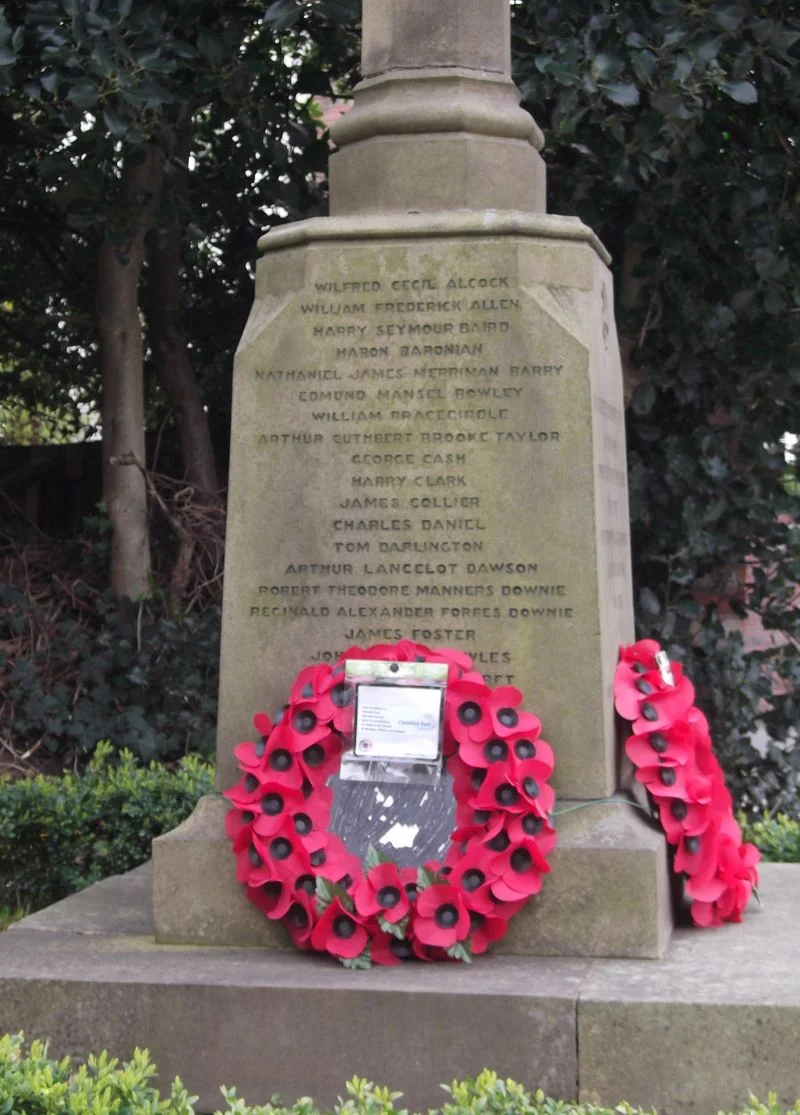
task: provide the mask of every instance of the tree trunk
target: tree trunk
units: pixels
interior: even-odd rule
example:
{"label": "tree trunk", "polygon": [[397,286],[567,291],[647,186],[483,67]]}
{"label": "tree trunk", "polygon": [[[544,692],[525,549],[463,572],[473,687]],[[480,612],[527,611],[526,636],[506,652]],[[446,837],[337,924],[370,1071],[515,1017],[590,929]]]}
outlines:
{"label": "tree trunk", "polygon": [[103,385],[103,495],[112,529],[111,584],[115,597],[141,598],[149,590],[150,554],[145,479],[134,463],[128,466],[118,463],[122,458],[145,465],[145,439],[142,330],[139,314],[138,291],[145,249],[145,237],[152,224],[155,205],[160,194],[162,170],[161,153],[154,145],[148,145],[143,161],[126,163],[122,171],[129,216],[125,230],[114,236],[108,228],[98,252],[96,275],[96,307]]}
{"label": "tree trunk", "polygon": [[[219,486],[214,454],[207,416],[194,372],[181,318],[181,287],[180,283],[181,231],[175,206],[160,230],[156,246],[150,258],[148,290],[144,306],[150,343],[157,377],[164,387],[173,405],[187,480],[202,492],[217,493]],[[185,114],[176,125],[176,168],[172,179],[174,191],[183,198],[188,192],[188,161],[191,148],[192,120]]]}

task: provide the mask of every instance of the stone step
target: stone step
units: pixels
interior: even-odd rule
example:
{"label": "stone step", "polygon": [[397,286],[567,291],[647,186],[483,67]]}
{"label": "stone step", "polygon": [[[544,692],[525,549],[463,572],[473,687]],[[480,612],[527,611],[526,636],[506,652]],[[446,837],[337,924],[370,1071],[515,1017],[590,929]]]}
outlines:
{"label": "stone step", "polygon": [[613,960],[483,957],[473,965],[415,965],[353,973],[316,956],[269,953],[255,948],[217,948],[156,945],[152,933],[150,867],[108,880],[21,921],[0,936],[0,1032],[24,1029],[28,1038],[48,1037],[52,1054],[84,1056],[103,1047],[124,1058],[138,1045],[149,1048],[159,1067],[162,1085],[178,1073],[206,1112],[220,1105],[219,1084],[235,1085],[250,1103],[263,1102],[277,1091],[288,1101],[306,1093],[324,1105],[343,1092],[345,1080],[357,1073],[404,1092],[411,1111],[441,1104],[439,1083],[490,1068],[559,1097],[616,1103],[620,1098],[671,1115],[705,1115],[743,1108],[751,1091],[763,1097],[773,1090],[787,1104],[800,1095],[800,865],[765,865],[761,909],[753,904],[742,925],[707,931],[677,929],[662,960]]}

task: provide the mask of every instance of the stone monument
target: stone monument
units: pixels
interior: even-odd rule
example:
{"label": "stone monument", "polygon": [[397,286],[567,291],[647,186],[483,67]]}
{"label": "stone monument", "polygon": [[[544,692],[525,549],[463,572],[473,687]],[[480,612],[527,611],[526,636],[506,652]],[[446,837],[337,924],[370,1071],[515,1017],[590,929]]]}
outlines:
{"label": "stone monument", "polygon": [[[542,136],[511,83],[509,0],[363,0],[363,78],[352,109],[333,128],[330,217],[301,222],[262,237],[254,306],[236,356],[217,764],[220,790],[237,780],[233,746],[250,736],[254,711],[276,712],[301,666],[334,659],[344,648],[405,639],[467,650],[492,685],[517,684],[555,749],[559,844],[544,891],[516,917],[498,951],[545,955],[653,957],[663,953],[672,926],[664,839],[627,802],[612,700],[612,680],[619,644],[633,641],[628,507],[622,386],[608,255],[593,233],[576,218],[546,215]],[[225,800],[209,796],[185,825],[154,843],[156,938],[162,942],[288,947],[282,930],[250,908],[238,886],[223,826]]]}

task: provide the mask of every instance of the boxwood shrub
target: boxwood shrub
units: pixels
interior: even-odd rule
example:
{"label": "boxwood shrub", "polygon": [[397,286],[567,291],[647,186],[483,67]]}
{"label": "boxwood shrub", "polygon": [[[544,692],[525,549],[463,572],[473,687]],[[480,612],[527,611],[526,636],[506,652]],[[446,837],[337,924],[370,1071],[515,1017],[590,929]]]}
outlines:
{"label": "boxwood shrub", "polygon": [[748,822],[744,829],[745,838],[754,843],[761,849],[764,859],[773,862],[800,863],[800,821],[782,814],[773,817],[766,814],[759,820]]}
{"label": "boxwood shrub", "polygon": [[212,767],[195,756],[187,756],[174,771],[154,761],[144,766],[131,752],[114,753],[109,743],[101,743],[83,775],[39,776],[29,779],[0,778],[0,909],[33,911],[108,876],[128,871],[149,859],[152,839],[178,825],[189,815],[200,796],[212,789]]}
{"label": "boxwood shrub", "polygon": [[[74,1066],[68,1057],[56,1062],[48,1056],[47,1045],[35,1040],[26,1051],[21,1034],[0,1036],[0,1114],[5,1115],[118,1115],[194,1115],[197,1097],[190,1096],[179,1078],[174,1081],[167,1095],[162,1096],[152,1083],[156,1070],[146,1051],[136,1050],[131,1060],[122,1064],[104,1052],[89,1058],[85,1065]],[[443,1087],[448,1099],[427,1115],[634,1115],[638,1110],[623,1102],[613,1108],[548,1099],[541,1091],[528,1092],[520,1085],[485,1069],[474,1081],[470,1079]],[[401,1095],[356,1078],[346,1085],[347,1098],[338,1101],[327,1115],[408,1115],[407,1109],[400,1106]],[[324,1115],[311,1099],[305,1098],[290,1106],[284,1106],[277,1097],[264,1106],[250,1106],[232,1089],[222,1087],[223,1102],[216,1115]],[[766,1104],[753,1099],[742,1115],[788,1115],[788,1110],[771,1095]],[[789,1112],[800,1115],[800,1101]]]}

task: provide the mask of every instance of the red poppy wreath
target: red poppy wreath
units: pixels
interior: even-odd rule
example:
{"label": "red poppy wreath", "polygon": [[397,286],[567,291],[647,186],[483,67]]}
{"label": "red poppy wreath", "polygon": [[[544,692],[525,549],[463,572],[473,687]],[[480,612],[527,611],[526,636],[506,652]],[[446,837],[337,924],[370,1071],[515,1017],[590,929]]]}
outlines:
{"label": "red poppy wreath", "polygon": [[[468,961],[505,935],[509,920],[540,888],[556,838],[550,819],[555,796],[548,782],[554,766],[552,748],[540,738],[541,724],[535,716],[520,709],[522,694],[514,687],[491,688],[464,652],[432,649],[405,640],[396,644],[348,649],[333,666],[324,664],[302,669],[291,688],[289,700],[275,724],[262,712],[254,717],[257,740],[240,744],[234,751],[244,777],[224,795],[233,803],[225,822],[237,859],[237,876],[249,898],[268,918],[283,921],[297,947],[332,954],[349,967],[451,958]],[[351,692],[343,681],[346,659],[441,663],[448,667],[444,712],[443,754],[447,772],[452,776],[457,822],[444,862],[430,861],[418,868],[400,867],[381,851],[371,847],[363,864],[328,827],[333,793],[326,783],[339,769],[343,750],[352,728]]]}
{"label": "red poppy wreath", "polygon": [[614,685],[617,712],[632,723],[633,733],[626,742],[626,753],[636,769],[636,779],[646,787],[670,845],[675,846],[674,871],[686,876],[685,893],[692,900],[691,917],[697,926],[721,925],[725,921],[738,922],[758,879],[757,864],[761,855],[755,846],[745,842],[733,814],[733,799],[725,785],[723,772],[713,750],[706,717],[694,704],[695,690],[679,664],[669,660],[656,641],[642,640],[622,650]]}

